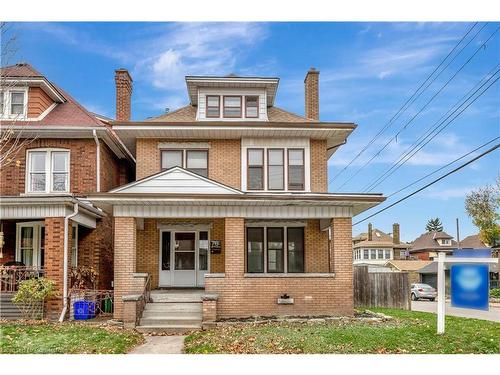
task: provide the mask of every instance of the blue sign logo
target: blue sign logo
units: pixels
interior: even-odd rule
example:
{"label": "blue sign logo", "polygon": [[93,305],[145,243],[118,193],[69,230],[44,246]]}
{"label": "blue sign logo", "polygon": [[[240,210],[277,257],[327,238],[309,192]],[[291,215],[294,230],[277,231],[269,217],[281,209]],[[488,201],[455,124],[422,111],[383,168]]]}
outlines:
{"label": "blue sign logo", "polygon": [[[489,304],[489,266],[486,264],[457,264],[452,266],[450,274],[451,282],[451,304],[455,307],[488,310]],[[455,250],[454,257],[491,257],[490,251],[474,250]]]}

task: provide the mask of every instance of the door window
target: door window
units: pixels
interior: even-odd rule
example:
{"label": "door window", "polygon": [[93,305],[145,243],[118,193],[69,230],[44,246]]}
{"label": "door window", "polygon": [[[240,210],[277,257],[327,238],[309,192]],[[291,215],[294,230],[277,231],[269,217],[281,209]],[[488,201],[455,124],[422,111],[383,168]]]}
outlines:
{"label": "door window", "polygon": [[200,271],[204,271],[208,270],[208,255],[209,249],[208,236],[208,232],[204,231],[200,231],[202,232],[199,232],[199,269]]}
{"label": "door window", "polygon": [[21,227],[20,249],[21,255],[21,262],[26,266],[34,266],[34,227]]}
{"label": "door window", "polygon": [[195,232],[190,232],[188,233],[175,233],[175,257],[174,261],[176,270],[195,270]]}

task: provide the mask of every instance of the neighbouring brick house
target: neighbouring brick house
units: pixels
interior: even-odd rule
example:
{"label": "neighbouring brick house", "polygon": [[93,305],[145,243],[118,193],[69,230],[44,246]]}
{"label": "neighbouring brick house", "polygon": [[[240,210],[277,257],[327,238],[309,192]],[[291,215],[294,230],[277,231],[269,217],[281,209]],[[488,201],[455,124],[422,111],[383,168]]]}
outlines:
{"label": "neighbouring brick house", "polygon": [[[62,310],[64,290],[65,254],[68,267],[85,266],[93,267],[98,273],[97,288],[111,290],[113,277],[113,219],[85,199],[88,194],[112,189],[133,179],[133,156],[113,132],[105,119],[89,112],[67,93],[29,65],[24,63],[2,68],[0,72],[2,83],[0,94],[0,123],[3,136],[10,131],[9,142],[2,142],[2,153],[13,150],[2,164],[0,174],[0,221],[4,242],[1,250],[0,265],[14,265],[24,269],[27,275],[43,275],[56,281],[61,297],[48,303],[49,318],[58,317]],[[2,285],[11,281],[2,272]]]}
{"label": "neighbouring brick house", "polygon": [[387,234],[377,228],[373,228],[371,223],[369,223],[367,232],[362,233],[352,238],[353,248],[353,261],[355,265],[358,264],[384,265],[387,261],[397,259],[407,259],[407,254],[409,245],[400,241],[400,228],[398,223],[393,224],[393,230],[392,234]]}
{"label": "neighbouring brick house", "polygon": [[[127,70],[118,69],[115,76],[117,98],[116,119],[111,127],[136,158],[136,181],[106,192],[91,194],[88,199],[114,218],[114,266],[115,318],[131,325],[139,321],[143,306],[142,296],[150,279],[151,288],[201,288],[206,297],[203,303],[204,321],[245,316],[353,314],[353,282],[352,217],[385,200],[381,194],[328,193],[328,160],[357,126],[352,123],[323,122],[319,120],[319,71],[312,69],[305,76],[305,118],[274,106],[279,78],[224,76],[186,76],[186,82],[190,105],[146,121],[130,121],[132,80]],[[146,312],[153,319],[155,308]]]}
{"label": "neighbouring brick house", "polygon": [[423,234],[413,241],[409,250],[410,256],[420,260],[432,260],[437,258],[439,252],[443,252],[449,255],[453,255],[453,250],[457,248],[457,244],[453,237],[442,231],[431,231]]}

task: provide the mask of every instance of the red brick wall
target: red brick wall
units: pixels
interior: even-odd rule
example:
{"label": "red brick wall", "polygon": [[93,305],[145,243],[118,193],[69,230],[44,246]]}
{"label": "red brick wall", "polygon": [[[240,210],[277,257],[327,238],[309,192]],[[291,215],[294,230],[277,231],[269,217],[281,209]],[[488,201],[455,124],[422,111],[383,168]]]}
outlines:
{"label": "red brick wall", "polygon": [[[332,250],[331,258],[332,268],[336,275],[320,276],[311,275],[278,277],[253,277],[244,275],[244,230],[243,219],[233,218],[227,218],[225,224],[225,239],[226,243],[225,256],[225,278],[207,278],[205,288],[207,292],[218,294],[217,311],[217,318],[241,317],[255,315],[320,315],[327,314],[336,315],[353,314],[353,288],[351,231],[351,218],[332,219],[333,231],[331,244]],[[328,248],[327,246],[311,247],[312,243],[319,240],[310,238],[306,250],[306,263],[308,258],[307,251],[317,251],[316,255],[321,256],[323,261],[315,265],[317,272],[328,272],[322,268],[327,265],[328,252],[326,256],[318,254]],[[294,298],[294,305],[277,305],[277,298],[285,293]],[[315,237],[312,233],[318,226],[314,223],[308,222],[307,235]],[[318,234],[317,238],[321,238],[324,234]]]}

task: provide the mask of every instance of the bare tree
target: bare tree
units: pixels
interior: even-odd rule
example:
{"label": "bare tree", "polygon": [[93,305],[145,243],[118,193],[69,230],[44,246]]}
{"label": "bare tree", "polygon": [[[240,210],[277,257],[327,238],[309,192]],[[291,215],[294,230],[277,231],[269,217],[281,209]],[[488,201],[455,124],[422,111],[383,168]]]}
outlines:
{"label": "bare tree", "polygon": [[[6,95],[10,88],[15,87],[19,87],[21,82],[15,77],[11,77],[4,67],[12,64],[18,52],[17,46],[17,38],[12,29],[12,25],[5,22],[0,22],[0,65],[2,69],[0,69],[0,115],[1,119],[0,126],[0,169],[5,167],[13,163],[20,163],[17,156],[21,150],[36,139],[31,133],[29,137],[23,133],[22,127],[17,126],[24,118],[25,109],[18,114],[10,115],[10,110],[8,117],[3,115],[7,112],[6,104],[10,103]],[[23,105],[27,107],[27,100]]]}

